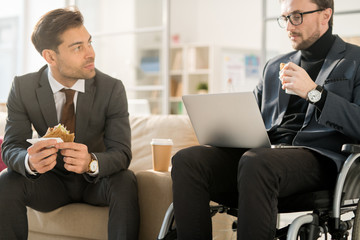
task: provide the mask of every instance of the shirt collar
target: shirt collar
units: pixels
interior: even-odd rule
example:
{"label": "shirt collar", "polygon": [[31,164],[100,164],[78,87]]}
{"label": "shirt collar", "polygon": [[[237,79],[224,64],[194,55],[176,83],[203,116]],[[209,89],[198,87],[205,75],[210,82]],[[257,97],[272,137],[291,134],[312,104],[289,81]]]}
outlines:
{"label": "shirt collar", "polygon": [[[59,91],[64,88],[68,89],[68,87],[66,87],[61,84],[57,81],[56,80],[53,76],[51,72],[51,70],[49,66],[48,68],[48,75],[49,83],[53,93],[55,94],[56,93]],[[76,91],[84,93],[85,91],[85,81],[84,79],[80,79],[69,89],[72,89]]]}
{"label": "shirt collar", "polygon": [[336,37],[332,34],[332,27],[329,27],[329,29],[314,43],[308,48],[304,50],[301,50],[302,58],[308,61],[312,61],[325,59],[332,46],[335,41]]}

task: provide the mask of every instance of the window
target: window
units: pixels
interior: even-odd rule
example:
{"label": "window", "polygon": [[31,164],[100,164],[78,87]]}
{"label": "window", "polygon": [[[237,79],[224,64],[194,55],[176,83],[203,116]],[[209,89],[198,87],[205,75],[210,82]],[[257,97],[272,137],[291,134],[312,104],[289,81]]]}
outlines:
{"label": "window", "polygon": [[5,17],[0,19],[0,75],[0,79],[2,79],[1,83],[0,94],[0,102],[6,102],[7,96],[10,88],[11,82],[7,79],[13,79],[16,72],[17,63],[18,41],[18,34],[17,29],[18,31],[19,17]]}
{"label": "window", "polygon": [[0,77],[1,81],[0,96],[0,102],[3,103],[7,101],[8,95],[14,76],[36,71],[46,63],[32,45],[30,38],[33,27],[42,15],[48,11],[53,9],[65,6],[65,0],[12,0],[10,1],[2,1],[0,11]]}

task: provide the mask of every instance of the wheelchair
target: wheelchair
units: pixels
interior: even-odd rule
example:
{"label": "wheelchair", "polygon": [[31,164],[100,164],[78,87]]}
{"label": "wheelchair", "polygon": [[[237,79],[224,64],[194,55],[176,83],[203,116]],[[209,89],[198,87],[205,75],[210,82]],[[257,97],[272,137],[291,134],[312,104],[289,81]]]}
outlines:
{"label": "wheelchair", "polygon": [[[279,213],[304,212],[311,212],[298,216],[287,226],[277,229],[275,239],[282,240],[303,240],[328,239],[329,234],[333,240],[345,240],[349,239],[356,240],[360,240],[360,204],[359,200],[360,194],[360,145],[350,144],[346,144],[342,146],[342,152],[349,154],[339,173],[334,191],[321,191],[298,194],[284,198],[279,199],[278,207]],[[176,228],[176,222],[174,217],[173,204],[171,204],[168,209],[165,215],[157,240],[170,240],[177,239]],[[237,217],[237,211],[236,206],[231,206],[218,205],[214,206],[210,206],[211,217],[218,213],[225,213]],[[236,219],[233,224],[232,229],[236,232]],[[350,219],[345,219],[347,215],[351,215]]]}

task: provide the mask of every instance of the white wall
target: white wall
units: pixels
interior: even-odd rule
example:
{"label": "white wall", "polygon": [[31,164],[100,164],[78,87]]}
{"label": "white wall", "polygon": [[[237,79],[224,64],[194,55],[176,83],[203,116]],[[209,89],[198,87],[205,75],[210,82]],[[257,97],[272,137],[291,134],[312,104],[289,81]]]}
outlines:
{"label": "white wall", "polygon": [[104,1],[92,0],[78,0],[77,5],[84,17],[84,25],[92,36],[93,34],[93,44],[96,55],[95,59],[96,67],[102,71],[114,77],[121,79],[133,79],[134,72],[132,67],[134,60],[133,58],[134,54],[135,39],[134,35],[121,35],[115,37],[111,35],[97,35],[100,33],[104,33],[120,31],[128,31],[134,29],[136,19],[134,18],[135,8],[135,1],[131,0],[108,0]]}
{"label": "white wall", "polygon": [[198,37],[199,32],[198,31],[199,27],[198,18],[198,13],[200,12],[199,1],[197,0],[170,0],[170,10],[171,18],[170,16],[171,25],[170,30],[172,35],[177,34],[180,38],[180,43],[198,42],[199,36]]}
{"label": "white wall", "polygon": [[8,17],[19,16],[20,13],[22,8],[22,4],[21,0],[13,0],[10,2],[6,0],[0,0],[0,7],[1,5],[0,12],[0,16],[3,17]]}
{"label": "white wall", "polygon": [[261,43],[261,0],[255,0],[251,1],[245,0],[199,0],[198,25],[199,41],[203,42],[213,40],[215,44],[229,46],[237,46],[241,48],[251,48],[260,49]]}
{"label": "white wall", "polygon": [[262,18],[261,13],[261,0],[253,0],[250,5],[248,0],[171,0],[171,33],[180,35],[180,42],[213,43],[220,46],[237,46],[241,48],[249,48],[260,49],[261,45],[261,22]]}

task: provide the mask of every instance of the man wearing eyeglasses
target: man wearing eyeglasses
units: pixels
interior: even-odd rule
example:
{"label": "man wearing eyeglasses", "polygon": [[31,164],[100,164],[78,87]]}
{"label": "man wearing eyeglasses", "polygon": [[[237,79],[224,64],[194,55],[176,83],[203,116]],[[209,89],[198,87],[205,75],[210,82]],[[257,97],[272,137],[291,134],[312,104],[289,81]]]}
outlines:
{"label": "man wearing eyeglasses", "polygon": [[[212,230],[209,204],[210,200],[227,205],[238,207],[238,215],[237,238],[243,240],[269,240],[274,238],[276,227],[278,199],[290,196],[298,193],[334,189],[337,173],[345,158],[341,153],[341,146],[345,143],[356,143],[360,141],[360,51],[359,47],[346,43],[338,36],[332,34],[334,0],[281,0],[281,15],[278,19],[279,26],[286,30],[292,46],[296,51],[276,57],[268,62],[264,68],[263,77],[254,91],[270,139],[272,144],[295,146],[291,148],[267,148],[245,149],[223,148],[207,146],[195,146],[178,152],[172,159],[173,199],[178,239],[212,239]],[[281,63],[286,63],[281,72],[279,68]]]}

